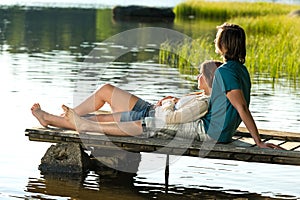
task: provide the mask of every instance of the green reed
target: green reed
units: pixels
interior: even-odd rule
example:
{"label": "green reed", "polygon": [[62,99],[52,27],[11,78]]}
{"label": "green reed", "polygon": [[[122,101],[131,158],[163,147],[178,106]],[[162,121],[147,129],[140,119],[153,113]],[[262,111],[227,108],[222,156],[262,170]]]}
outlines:
{"label": "green reed", "polygon": [[179,69],[180,73],[187,74],[192,74],[197,75],[199,66],[202,61],[210,59],[215,59],[210,55],[215,55],[214,51],[214,47],[212,42],[212,37],[208,36],[203,36],[199,38],[192,41],[185,41],[181,44],[179,44],[175,47],[168,42],[166,42],[161,45],[159,59],[161,63],[168,64]]}
{"label": "green reed", "polygon": [[[181,12],[180,16],[192,14],[198,16],[197,12],[201,12],[201,16],[212,17],[220,16],[223,22],[227,21],[231,23],[236,23],[240,25],[245,29],[247,36],[247,51],[246,64],[251,74],[267,74],[275,80],[282,77],[286,77],[290,80],[295,80],[300,74],[300,56],[298,55],[300,51],[300,17],[291,17],[287,15],[292,11],[300,8],[299,6],[293,6],[270,3],[243,3],[188,1],[190,3],[185,3],[181,4],[175,8],[176,14]],[[184,42],[176,47],[171,49],[167,42],[162,46],[165,50],[161,51],[160,60],[163,63],[169,63],[179,68],[181,73],[191,74],[190,66],[197,67],[203,60],[212,59],[221,59],[214,51],[214,46],[213,42],[215,35],[206,35],[198,38],[190,42]],[[174,60],[170,57],[170,52],[177,54],[177,56],[173,56]],[[192,70],[194,75],[198,71]],[[230,10],[225,12],[226,8]]]}
{"label": "green reed", "polygon": [[296,6],[293,6],[285,4],[280,4],[264,2],[257,2],[253,3],[243,2],[217,2],[193,0],[189,0],[177,5],[174,9],[175,14],[176,12],[176,17],[183,18],[192,16],[198,18],[221,19],[226,19],[239,16],[245,17],[246,16],[256,16],[277,15],[288,14],[292,9],[296,9],[300,7]]}
{"label": "green reed", "polygon": [[293,18],[286,16],[277,16],[271,17],[265,16],[267,17],[253,18],[238,18],[234,19],[235,23],[241,24],[245,29],[247,33],[247,61],[246,63],[248,67],[252,72],[269,73],[272,78],[289,77],[287,78],[294,79],[300,75],[300,59],[299,55],[300,47],[300,18]]}

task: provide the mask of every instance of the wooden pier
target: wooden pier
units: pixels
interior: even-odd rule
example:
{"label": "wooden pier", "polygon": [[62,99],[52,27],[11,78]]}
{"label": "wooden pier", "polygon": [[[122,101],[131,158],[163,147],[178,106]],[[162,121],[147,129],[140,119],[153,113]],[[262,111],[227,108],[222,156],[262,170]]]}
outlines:
{"label": "wooden pier", "polygon": [[207,158],[235,160],[250,162],[255,162],[279,164],[300,165],[300,134],[294,133],[274,131],[260,130],[262,141],[269,142],[279,145],[287,150],[267,149],[258,148],[255,144],[249,133],[248,134],[244,128],[240,128],[236,134],[232,143],[226,144],[213,144],[198,142],[191,142],[183,140],[166,140],[154,138],[141,137],[123,137],[109,136],[97,133],[79,133],[75,131],[53,128],[30,128],[25,130],[25,135],[32,141],[57,143],[64,142],[79,143],[86,149],[105,149],[114,150],[121,149],[132,152],[148,152],[161,153],[169,155],[180,155],[197,157],[201,156]]}

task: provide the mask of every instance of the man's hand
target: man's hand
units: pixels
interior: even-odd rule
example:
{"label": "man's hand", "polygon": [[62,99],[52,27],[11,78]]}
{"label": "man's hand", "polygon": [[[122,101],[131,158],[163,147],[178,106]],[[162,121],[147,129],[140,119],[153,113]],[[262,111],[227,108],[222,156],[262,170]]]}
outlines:
{"label": "man's hand", "polygon": [[257,144],[258,147],[263,148],[269,148],[274,149],[287,150],[277,145],[270,143],[260,142],[262,143]]}

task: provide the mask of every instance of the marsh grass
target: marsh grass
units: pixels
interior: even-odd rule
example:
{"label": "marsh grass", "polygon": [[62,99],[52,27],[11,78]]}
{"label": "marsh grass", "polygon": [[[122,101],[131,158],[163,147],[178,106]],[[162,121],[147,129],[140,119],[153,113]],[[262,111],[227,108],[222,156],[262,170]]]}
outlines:
{"label": "marsh grass", "polygon": [[256,2],[252,3],[246,2],[222,2],[218,1],[218,2],[199,0],[189,0],[177,5],[174,9],[175,14],[176,12],[176,17],[183,18],[190,17],[192,16],[196,18],[222,19],[226,19],[234,17],[251,17],[277,15],[287,14],[293,9],[299,9],[299,7],[285,4],[281,4],[264,2]]}
{"label": "marsh grass", "polygon": [[[294,6],[271,3],[243,3],[217,2],[187,1],[184,5],[180,4],[175,8],[176,14],[181,13],[179,17],[190,15],[198,16],[213,17],[220,16],[224,22],[236,23],[240,25],[245,29],[247,36],[247,51],[246,64],[251,74],[268,74],[275,81],[283,77],[288,78],[291,82],[295,81],[300,74],[300,17],[289,17],[288,14],[293,10],[300,9],[300,6]],[[213,42],[215,35],[210,34],[201,36],[190,43],[184,42],[175,49],[168,49],[168,45],[166,42],[164,45],[165,52],[161,51],[160,60],[163,63],[168,63],[178,67],[182,73],[198,73],[197,70],[189,70],[190,67],[196,68],[203,60],[212,59],[221,59],[214,51],[214,46]],[[178,55],[173,57],[176,61],[172,60],[168,52],[177,52]],[[182,57],[187,59],[179,59]]]}
{"label": "marsh grass", "polygon": [[266,72],[269,73],[272,78],[277,78],[286,77],[290,79],[296,79],[300,74],[300,59],[299,55],[300,47],[300,19],[281,15],[281,16],[268,17],[268,16],[257,18],[237,18],[233,20],[234,22],[242,25],[248,33],[247,40],[247,66],[253,73],[258,72],[262,73]]}

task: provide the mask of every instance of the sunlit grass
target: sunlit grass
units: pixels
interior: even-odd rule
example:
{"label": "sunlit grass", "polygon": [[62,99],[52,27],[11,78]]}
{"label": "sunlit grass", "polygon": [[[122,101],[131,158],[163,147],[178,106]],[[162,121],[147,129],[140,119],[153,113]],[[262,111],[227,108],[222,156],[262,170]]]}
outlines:
{"label": "sunlit grass", "polygon": [[300,75],[300,59],[299,55],[300,47],[300,18],[293,18],[286,16],[276,16],[272,17],[266,16],[265,17],[255,18],[240,18],[234,19],[235,23],[241,24],[245,29],[247,33],[247,67],[253,72],[268,72],[272,78],[279,78],[283,76],[294,79]]}
{"label": "sunlit grass", "polygon": [[291,10],[295,9],[299,9],[299,6],[296,6],[284,4],[280,4],[264,2],[255,2],[251,3],[247,2],[222,2],[218,1],[218,2],[199,0],[189,0],[177,5],[174,9],[175,14],[176,12],[176,17],[190,17],[192,16],[198,18],[222,19],[236,17],[255,16],[277,15],[288,14]]}
{"label": "sunlit grass", "polygon": [[[185,15],[191,15],[199,16],[198,12],[207,17],[214,17],[219,16],[225,21],[241,25],[245,29],[247,36],[247,51],[246,64],[251,74],[267,74],[276,81],[277,78],[285,77],[291,80],[295,80],[300,74],[300,58],[299,54],[300,50],[300,17],[291,17],[287,15],[296,8],[300,9],[300,6],[293,6],[271,3],[243,3],[217,2],[189,1],[183,5],[179,5],[176,9],[176,13],[181,12]],[[212,59],[221,59],[214,51],[214,46],[213,42],[215,35],[210,34],[200,37],[190,43],[185,42],[174,49],[168,49],[168,44],[164,43],[165,52],[161,51],[161,63],[171,63],[179,68],[182,73],[188,73],[191,66],[197,67],[203,60]],[[177,61],[172,60],[168,52],[175,52],[179,55],[174,59]],[[223,12],[226,13],[226,17],[222,14]],[[183,12],[181,9],[188,9]],[[186,59],[178,59],[182,57]],[[228,9],[228,11],[223,11]]]}

